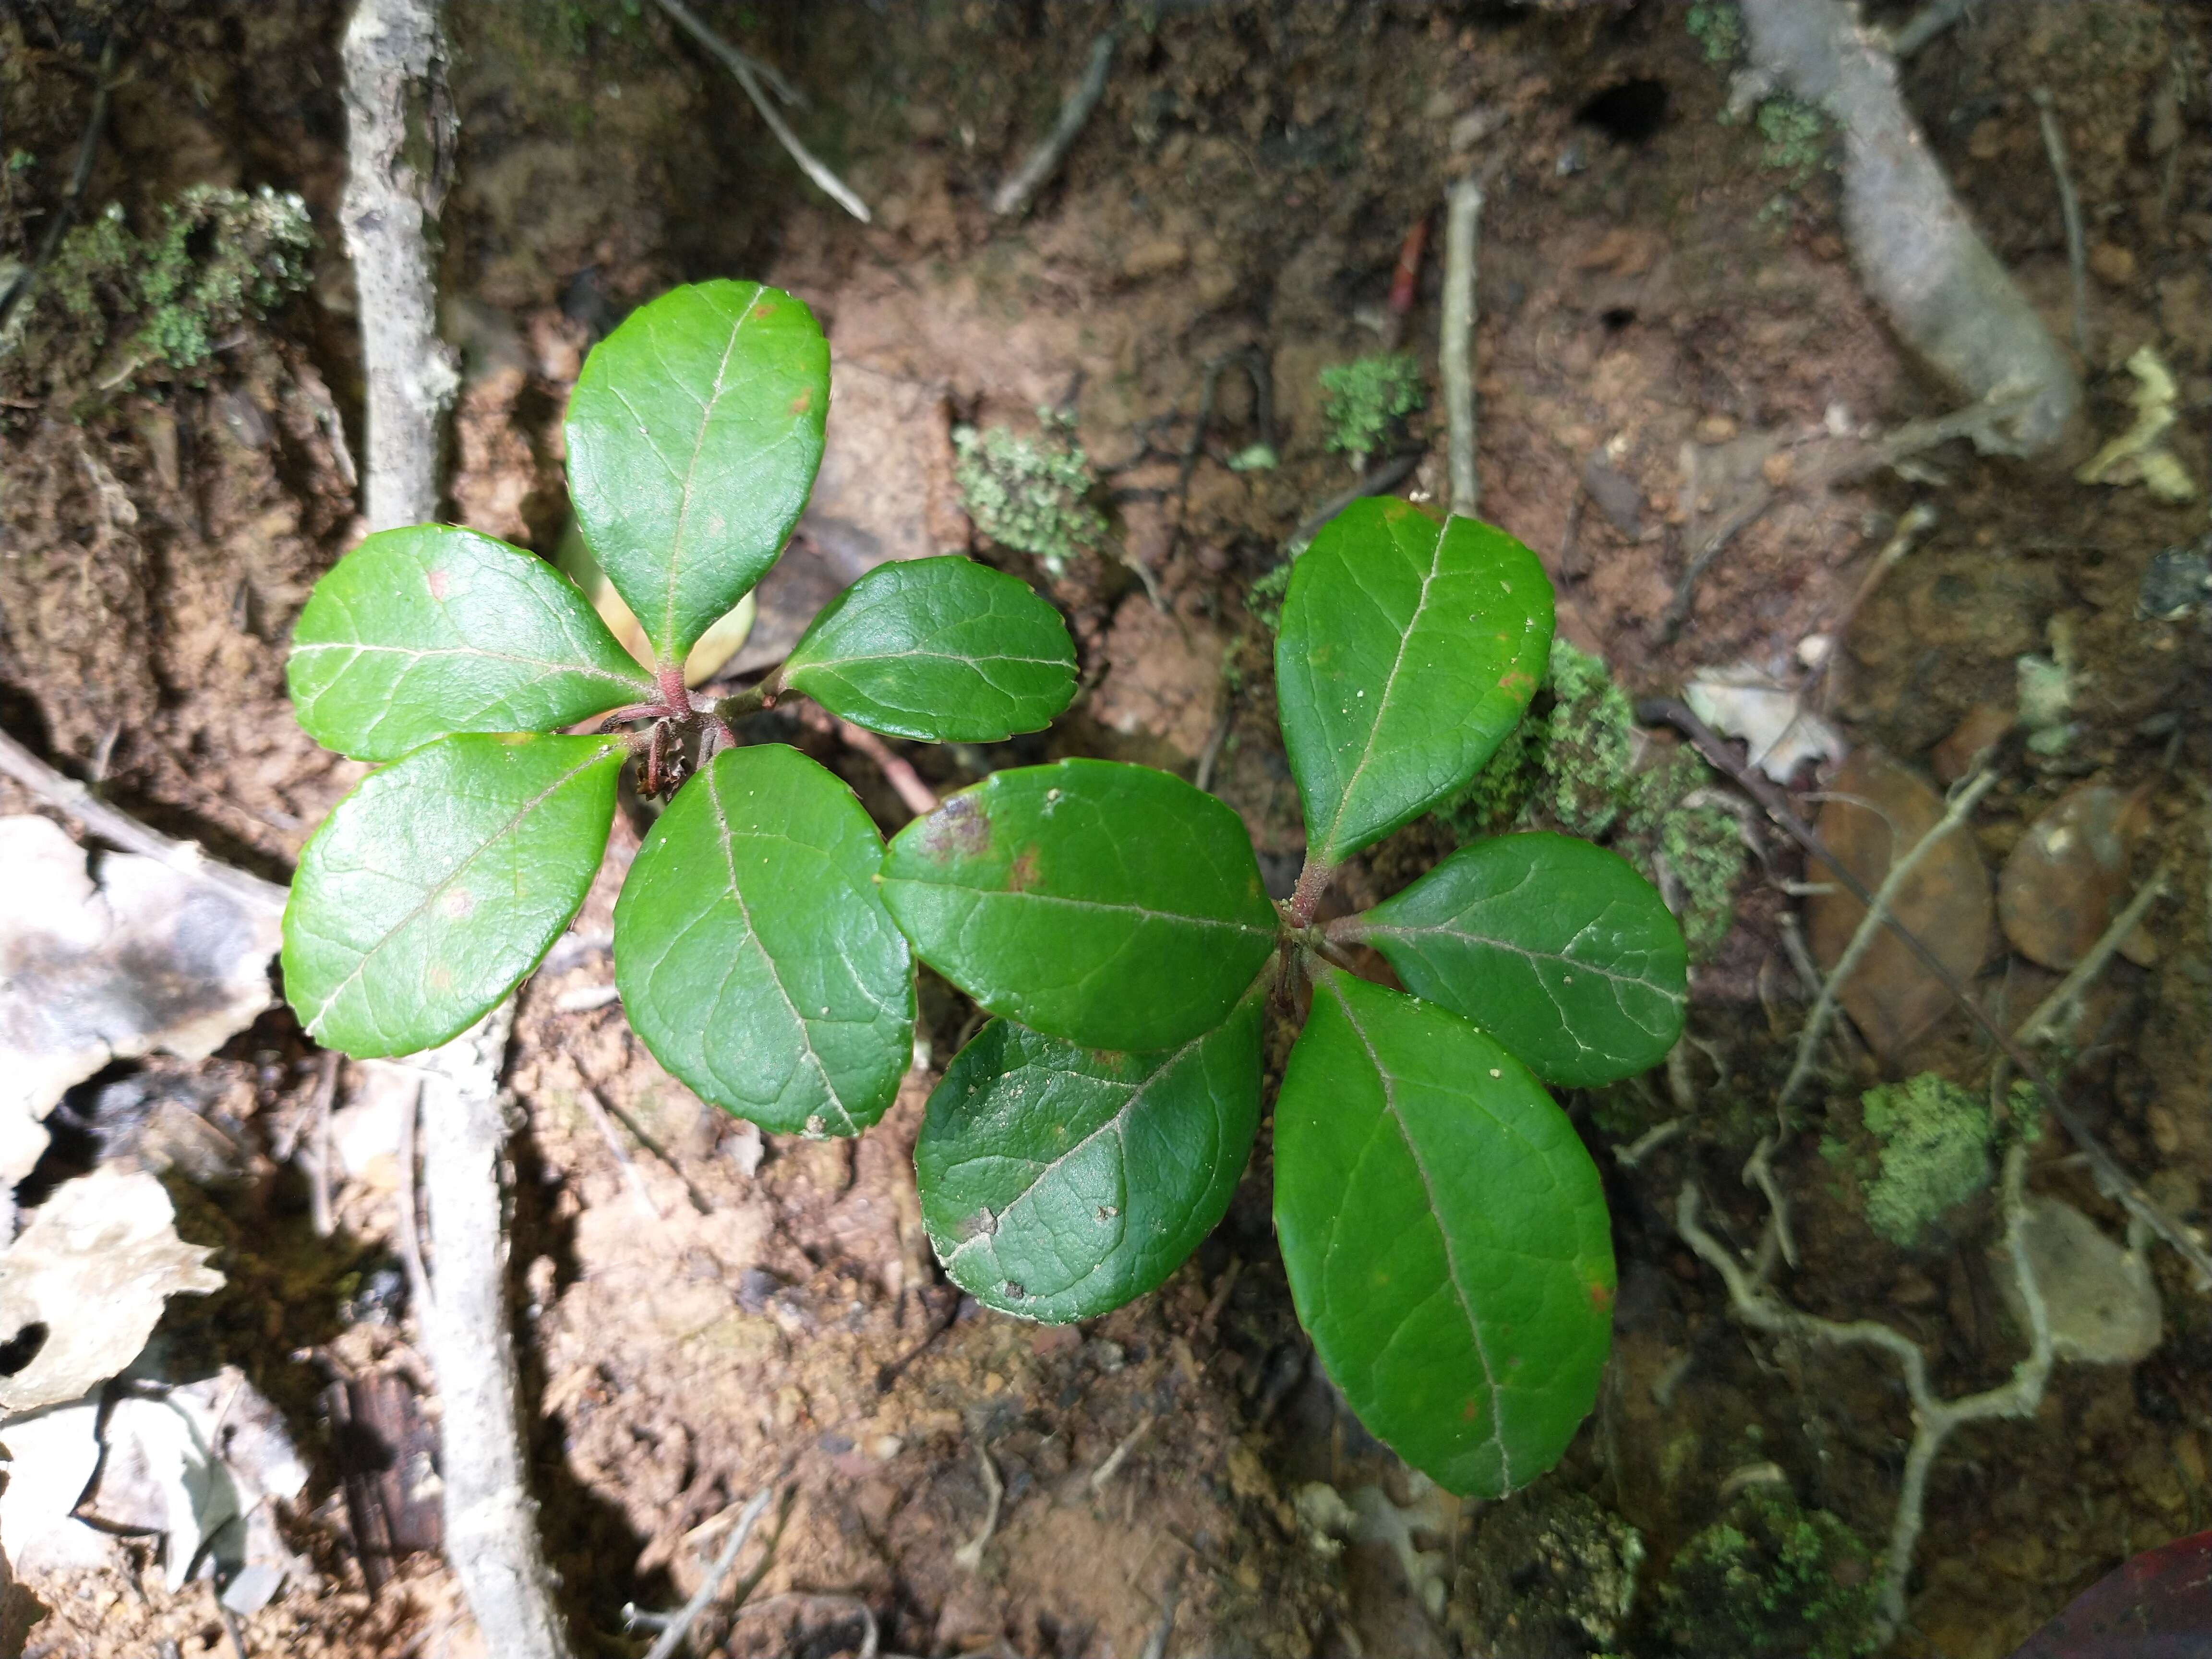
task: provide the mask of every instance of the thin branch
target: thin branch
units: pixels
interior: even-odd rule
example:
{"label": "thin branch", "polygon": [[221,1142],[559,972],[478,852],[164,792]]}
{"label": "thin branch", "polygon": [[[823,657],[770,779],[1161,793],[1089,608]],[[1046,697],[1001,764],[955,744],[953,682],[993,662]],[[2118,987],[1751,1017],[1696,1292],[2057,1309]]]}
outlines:
{"label": "thin branch", "polygon": [[2039,85],[2031,93],[2037,107],[2043,141],[2056,181],[2067,243],[2072,301],[2073,343],[2077,353],[2086,359],[2088,350],[2085,235],[2080,204],[2069,175],[2067,149],[2048,89]]}
{"label": "thin branch", "polygon": [[814,184],[863,224],[872,221],[872,214],[865,203],[834,173],[810,152],[777,112],[764,92],[755,61],[728,47],[680,0],[656,0],[663,11],[720,60],[737,81],[781,145]]}
{"label": "thin branch", "polygon": [[1111,29],[1095,38],[1083,78],[1064,103],[1052,132],[1033,149],[1019,168],[994,194],[990,205],[994,216],[1005,217],[1021,213],[1036,192],[1059,167],[1103,95],[1116,46],[1115,33]]}
{"label": "thin branch", "polygon": [[335,1050],[324,1050],[319,1057],[318,1083],[311,1103],[308,1136],[307,1174],[309,1177],[311,1226],[318,1237],[329,1238],[335,1231],[331,1196],[332,1114],[343,1056]]}
{"label": "thin branch", "polygon": [[6,734],[0,732],[0,770],[38,799],[78,821],[88,833],[125,851],[155,859],[173,870],[216,886],[263,915],[281,915],[288,896],[288,889],[208,860],[196,843],[173,842],[98,799],[84,785],[61,774]]}
{"label": "thin branch", "polygon": [[48,223],[33,258],[0,295],[0,337],[20,304],[29,296],[38,278],[58,249],[60,240],[81,212],[106,123],[118,52],[117,38],[112,32],[104,42],[97,70],[92,107],[80,140],[70,192]]}
{"label": "thin branch", "polygon": [[1676,1117],[1666,1120],[1648,1130],[1630,1145],[1613,1147],[1613,1158],[1624,1167],[1633,1169],[1657,1148],[1682,1135],[1688,1127],[1686,1119]]}
{"label": "thin branch", "polygon": [[1883,1566],[1880,1607],[1885,1643],[1904,1621],[1905,1590],[1924,1517],[1927,1480],[1935,1458],[1950,1433],[1964,1423],[1984,1419],[2032,1417],[2039,1407],[2052,1364],[2053,1346],[2048,1310],[2026,1249],[2025,1148],[2016,1145],[2007,1153],[2003,1179],[2007,1252],[2029,1321],[2031,1348],[2006,1383],[1978,1394],[1945,1400],[1933,1393],[1924,1355],[1917,1345],[1889,1326],[1870,1320],[1837,1322],[1803,1313],[1757,1282],[1699,1223],[1697,1188],[1686,1181],[1678,1197],[1675,1227],[1686,1243],[1723,1277],[1733,1310],[1744,1322],[1769,1334],[1835,1346],[1859,1346],[1880,1349],[1899,1361],[1913,1407],[1915,1425]]}
{"label": "thin branch", "polygon": [[[1993,1018],[1922,939],[1891,915],[1886,924],[2026,1079],[2081,1152],[2103,1189],[2181,1255],[2197,1274],[2197,1289],[2212,1292],[2212,1256],[2185,1227],[2169,1216],[2120,1166],[2018,1040]],[[1668,724],[1683,732],[1707,761],[1729,777],[1808,853],[1829,866],[1841,884],[1871,909],[1875,896],[1798,816],[1782,793],[1735,758],[1725,741],[1676,698],[1640,700],[1636,708],[1638,720],[1647,725]]]}
{"label": "thin branch", "polygon": [[879,736],[809,702],[804,702],[796,710],[802,723],[817,731],[834,734],[848,747],[874,763],[904,805],[917,817],[926,817],[938,809],[939,799],[908,761],[889,748]]}
{"label": "thin branch", "polygon": [[975,1447],[988,1494],[987,1514],[979,1534],[955,1551],[953,1558],[956,1563],[971,1572],[980,1571],[985,1550],[996,1530],[1004,1497],[1004,1486],[987,1447],[979,1437]]}
{"label": "thin branch", "polygon": [[1940,821],[1907,850],[1893,855],[1888,869],[1840,959],[1829,975],[1802,1029],[1793,1065],[1777,1099],[1777,1117],[1782,1133],[1788,1133],[1790,1107],[1814,1069],[1820,1042],[1836,1008],[1838,994],[1883,929],[1893,921],[1892,908],[1905,883],[1934,846],[1962,825],[1996,781],[1996,773],[1985,769],[1954,791]]}
{"label": "thin branch", "polygon": [[1911,57],[1935,37],[1960,21],[1977,0],[1932,0],[1895,31],[1889,41],[1891,53],[1900,62]]}
{"label": "thin branch", "polygon": [[1476,465],[1476,418],[1473,333],[1476,313],[1477,240],[1484,191],[1471,174],[1455,182],[1448,192],[1443,302],[1439,356],[1448,416],[1448,456],[1452,514],[1474,517],[1479,505],[1479,476]]}
{"label": "thin branch", "polygon": [[1141,1417],[1135,1426],[1100,1463],[1089,1478],[1090,1489],[1094,1496],[1100,1494],[1120,1470],[1131,1453],[1141,1442],[1153,1426],[1154,1418],[1149,1412]]}
{"label": "thin branch", "polygon": [[639,1202],[656,1223],[666,1220],[646,1185],[643,1176],[619,1137],[605,1103],[597,1089],[586,1085],[578,1095],[601,1139],[621,1168],[623,1177]]}
{"label": "thin branch", "polygon": [[2017,1042],[2031,1045],[2057,1036],[2060,1024],[2074,1003],[2102,971],[2105,966],[2140,923],[2151,907],[2166,891],[2171,875],[2170,866],[2162,866],[2148,879],[2089,950],[2014,1033]]}
{"label": "thin branch", "polygon": [[648,1650],[645,1659],[670,1659],[683,1643],[692,1626],[717,1596],[759,1518],[771,1499],[774,1490],[765,1487],[749,1502],[738,1518],[731,1536],[696,1590]]}

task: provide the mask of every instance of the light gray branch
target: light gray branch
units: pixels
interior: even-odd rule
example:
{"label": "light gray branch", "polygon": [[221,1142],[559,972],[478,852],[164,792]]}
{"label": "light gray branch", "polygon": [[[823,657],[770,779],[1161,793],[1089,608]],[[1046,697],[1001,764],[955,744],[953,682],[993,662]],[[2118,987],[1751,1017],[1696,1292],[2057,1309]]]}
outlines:
{"label": "light gray branch", "polygon": [[420,1135],[433,1258],[432,1301],[418,1312],[441,1401],[445,1550],[490,1651],[498,1659],[571,1659],[567,1632],[553,1604],[553,1580],[540,1544],[518,1411],[518,1376],[504,1292],[506,1259],[500,1167],[507,1127],[499,1080],[514,1018],[510,1000],[454,1041],[407,1061],[422,1074]]}
{"label": "light gray branch", "polygon": [[350,167],[340,218],[356,283],[368,383],[364,512],[371,531],[433,521],[440,503],[440,431],[459,385],[453,353],[438,335],[431,243],[447,184],[457,122],[445,82],[446,52],[439,0],[360,0],[343,40]]}
{"label": "light gray branch", "polygon": [[1056,170],[1103,95],[1116,44],[1116,35],[1109,30],[1095,38],[1084,77],[1064,104],[1052,132],[1032,150],[1023,164],[994,194],[990,204],[993,214],[1002,218],[1021,213],[1036,192]]}
{"label": "light gray branch", "polygon": [[1485,193],[1471,175],[1455,183],[1447,196],[1443,306],[1439,353],[1448,418],[1448,458],[1452,514],[1475,516],[1479,503],[1479,475],[1476,465],[1476,424],[1473,334],[1475,319],[1477,234]]}

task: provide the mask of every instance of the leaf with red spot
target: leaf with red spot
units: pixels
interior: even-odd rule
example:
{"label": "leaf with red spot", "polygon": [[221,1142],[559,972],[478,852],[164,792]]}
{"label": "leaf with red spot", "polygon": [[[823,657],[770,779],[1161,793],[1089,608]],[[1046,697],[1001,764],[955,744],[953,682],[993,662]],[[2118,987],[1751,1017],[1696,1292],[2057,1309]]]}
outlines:
{"label": "leaf with red spot", "polygon": [[579,909],[605,851],[626,744],[619,738],[460,734],[428,744],[365,780],[335,808],[303,850],[283,919],[285,994],[315,1041],[357,1057],[400,1054],[434,1047],[458,1034],[499,1001],[534,966]]}
{"label": "leaf with red spot", "polygon": [[297,719],[315,741],[359,760],[390,761],[430,740],[457,732],[551,730],[654,696],[653,678],[622,647],[575,586],[543,559],[469,529],[435,524],[390,530],[368,538],[320,579],[295,626],[286,674]]}

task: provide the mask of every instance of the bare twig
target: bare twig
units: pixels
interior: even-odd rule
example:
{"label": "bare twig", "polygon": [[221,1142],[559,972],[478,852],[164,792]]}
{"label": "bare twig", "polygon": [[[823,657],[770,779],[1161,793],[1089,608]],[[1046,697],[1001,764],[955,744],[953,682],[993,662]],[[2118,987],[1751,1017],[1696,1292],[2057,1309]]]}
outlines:
{"label": "bare twig", "polygon": [[410,1298],[420,1318],[426,1318],[434,1295],[422,1257],[417,1141],[422,1088],[417,1081],[401,1114],[396,1155],[399,1177],[394,1194],[394,1240],[409,1285]]}
{"label": "bare twig", "polygon": [[976,1443],[977,1456],[988,1493],[987,1512],[981,1528],[975,1537],[954,1551],[955,1562],[970,1572],[980,1571],[985,1550],[994,1534],[999,1522],[1005,1488],[987,1447],[979,1437]]}
{"label": "bare twig", "polygon": [[574,988],[556,994],[552,1005],[555,1012],[564,1013],[588,1012],[608,1006],[622,1000],[619,988],[611,981]]}
{"label": "bare twig", "polygon": [[1929,1382],[1926,1358],[1918,1346],[1891,1327],[1871,1320],[1835,1322],[1803,1313],[1757,1282],[1699,1223],[1697,1188],[1686,1181],[1678,1197],[1675,1226],[1683,1241],[1723,1278],[1735,1314],[1746,1323],[1771,1334],[1832,1345],[1880,1348],[1899,1361],[1914,1409],[1915,1425],[1883,1566],[1880,1609],[1885,1642],[1905,1618],[1905,1592],[1924,1517],[1927,1480],[1935,1458],[1953,1430],[1971,1420],[2033,1416],[2041,1401],[2054,1356],[2048,1312],[2026,1249],[2025,1149],[2016,1145],[2007,1154],[2003,1181],[2007,1251],[2030,1322],[2030,1349],[2006,1383],[1981,1393],[1948,1400],[1936,1397]]}
{"label": "bare twig", "polygon": [[1455,182],[1447,193],[1444,290],[1439,358],[1448,416],[1448,458],[1453,515],[1475,516],[1480,495],[1476,457],[1476,418],[1473,332],[1475,321],[1478,227],[1485,194],[1472,174]]}
{"label": "bare twig", "polygon": [[989,204],[994,216],[1005,217],[1021,213],[1038,189],[1051,177],[1083,129],[1104,93],[1116,45],[1115,34],[1110,29],[1094,39],[1084,76],[1062,106],[1052,132],[1033,149],[1019,168],[1000,185]]}
{"label": "bare twig", "polygon": [[[1924,941],[1891,914],[1886,924],[2025,1078],[2083,1154],[2101,1188],[2184,1258],[2197,1273],[2199,1291],[2212,1291],[2212,1256],[2189,1231],[2166,1213],[2118,1163],[2021,1044],[1965,988]],[[1736,759],[1725,742],[1692,711],[1676,699],[1657,698],[1638,702],[1636,713],[1640,723],[1672,725],[1685,734],[1706,760],[1730,778],[1808,854],[1827,866],[1839,883],[1871,911],[1875,896],[1795,811],[1781,792]]]}
{"label": "bare twig", "polygon": [[1784,1261],[1794,1270],[1798,1261],[1786,1200],[1771,1168],[1771,1155],[1777,1143],[1773,1133],[1760,1137],[1740,1177],[1747,1185],[1755,1185],[1766,1199],[1770,1207],[1775,1243]]}
{"label": "bare twig", "polygon": [[1423,458],[1423,453],[1416,449],[1389,457],[1371,466],[1357,483],[1328,497],[1304,519],[1285,546],[1285,556],[1294,562],[1310,545],[1320,529],[1353,501],[1384,494],[1396,488],[1418,468]]}
{"label": "bare twig", "polygon": [[1829,975],[1802,1029],[1793,1065],[1778,1097],[1776,1109],[1781,1133],[1789,1133],[1790,1108],[1816,1064],[1820,1044],[1835,1010],[1838,994],[1878,936],[1893,920],[1891,911],[1897,896],[1926,854],[1964,823],[1996,781],[1996,774],[1985,769],[1954,791],[1942,818],[1910,848],[1893,854],[1889,867],[1845,950]]}
{"label": "bare twig", "polygon": [[685,1639],[692,1626],[716,1598],[758,1520],[773,1497],[773,1488],[764,1488],[749,1502],[738,1517],[730,1538],[706,1574],[699,1588],[661,1632],[647,1651],[646,1659],[670,1659]]}
{"label": "bare twig", "polygon": [[2141,922],[2151,906],[2164,894],[2171,876],[2170,866],[2162,866],[2148,879],[2089,950],[2014,1034],[2022,1044],[2035,1044],[2057,1036],[2071,1007]]}
{"label": "bare twig", "polygon": [[1892,34],[1889,44],[1892,55],[1900,61],[1909,58],[1938,34],[1960,21],[1976,0],[1931,0]]}
{"label": "bare twig", "polygon": [[2075,350],[2086,358],[2088,349],[2086,251],[2082,217],[2077,196],[2069,175],[2068,152],[2048,89],[2039,85],[2031,94],[2038,110],[2042,138],[2056,182],[2067,243],[2072,304],[2072,331]]}
{"label": "bare twig", "polygon": [[371,531],[431,521],[438,518],[440,429],[460,383],[453,352],[440,337],[429,240],[447,193],[457,125],[445,77],[447,57],[440,0],[360,0],[343,40],[349,168],[340,217],[359,292],[367,380],[366,515]]}
{"label": "bare twig", "polygon": [[518,1376],[504,1293],[506,1259],[501,1178],[506,1107],[498,1084],[514,1017],[511,1000],[445,1047],[410,1058],[421,1074],[424,1186],[436,1267],[434,1295],[421,1320],[443,1411],[441,1432],[445,1551],[489,1646],[504,1659],[568,1659],[571,1651],[538,1533],[517,1406]]}
{"label": "bare twig", "polygon": [[1687,1128],[1687,1121],[1680,1117],[1668,1119],[1653,1127],[1628,1146],[1612,1148],[1616,1161],[1625,1167],[1633,1169],[1658,1147],[1680,1136]]}
{"label": "bare twig", "polygon": [[310,1109],[307,1170],[309,1179],[311,1224],[317,1237],[327,1238],[335,1231],[331,1198],[331,1117],[343,1056],[334,1050],[324,1050],[319,1059],[319,1076]]}
{"label": "bare twig", "polygon": [[811,180],[855,218],[866,224],[872,219],[868,207],[830,168],[812,155],[776,112],[763,88],[759,64],[729,47],[680,0],[656,0],[662,10],[720,61],[736,80],[781,145]]}
{"label": "bare twig", "polygon": [[797,705],[798,718],[811,729],[836,735],[844,744],[873,763],[908,809],[919,817],[937,811],[939,799],[904,758],[892,750],[879,737],[808,702]]}
{"label": "bare twig", "polygon": [[127,852],[155,859],[175,871],[216,886],[262,915],[280,915],[289,896],[285,888],[208,860],[197,844],[173,841],[96,798],[84,785],[59,773],[3,732],[0,732],[0,770],[37,798],[76,819],[89,833]]}
{"label": "bare twig", "polygon": [[20,304],[28,297],[38,278],[56,252],[61,240],[81,212],[105,126],[118,53],[117,38],[112,32],[104,42],[97,70],[91,109],[80,140],[70,192],[47,224],[34,256],[0,295],[0,337]]}
{"label": "bare twig", "polygon": [[605,1146],[616,1158],[625,1180],[643,1208],[658,1222],[666,1219],[647,1188],[643,1177],[617,1132],[605,1102],[596,1089],[586,1085],[578,1095]]}
{"label": "bare twig", "polygon": [[1099,1464],[1089,1478],[1090,1489],[1094,1496],[1098,1495],[1115,1477],[1132,1451],[1139,1444],[1153,1426],[1154,1417],[1149,1413],[1141,1417],[1134,1427]]}

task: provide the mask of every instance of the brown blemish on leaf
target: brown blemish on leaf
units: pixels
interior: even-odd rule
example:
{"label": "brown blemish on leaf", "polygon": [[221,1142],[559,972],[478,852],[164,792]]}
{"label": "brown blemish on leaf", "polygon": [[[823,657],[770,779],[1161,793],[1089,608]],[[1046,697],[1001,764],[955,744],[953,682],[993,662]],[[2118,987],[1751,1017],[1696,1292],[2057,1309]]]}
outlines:
{"label": "brown blemish on leaf", "polygon": [[978,857],[988,848],[991,823],[975,796],[962,794],[945,802],[927,821],[921,839],[922,853],[934,862],[947,863],[956,858]]}
{"label": "brown blemish on leaf", "polygon": [[1479,1414],[1478,1401],[1471,1395],[1464,1403],[1462,1410],[1462,1417],[1465,1421],[1474,1421]]}
{"label": "brown blemish on leaf", "polygon": [[441,915],[449,919],[459,920],[466,917],[474,908],[474,897],[466,889],[457,887],[449,890],[438,899],[438,908]]}
{"label": "brown blemish on leaf", "polygon": [[1025,891],[1036,884],[1040,875],[1038,849],[1035,843],[1022,849],[1009,868],[1007,881],[1009,890],[1015,892]]}
{"label": "brown blemish on leaf", "polygon": [[811,388],[803,388],[793,398],[787,406],[789,414],[794,416],[804,416],[811,407]]}
{"label": "brown blemish on leaf", "polygon": [[757,321],[763,320],[773,315],[778,307],[775,302],[761,298],[751,307],[748,313],[748,319]]}
{"label": "brown blemish on leaf", "polygon": [[1591,1306],[1599,1312],[1608,1311],[1613,1300],[1613,1291],[1601,1283],[1593,1283],[1587,1287]]}
{"label": "brown blemish on leaf", "polygon": [[1519,697],[1533,697],[1536,684],[1534,676],[1518,668],[1509,670],[1498,681],[1498,689],[1509,695]]}
{"label": "brown blemish on leaf", "polygon": [[429,593],[434,599],[441,602],[447,598],[450,586],[450,580],[447,573],[443,569],[433,568],[427,573],[427,584]]}

